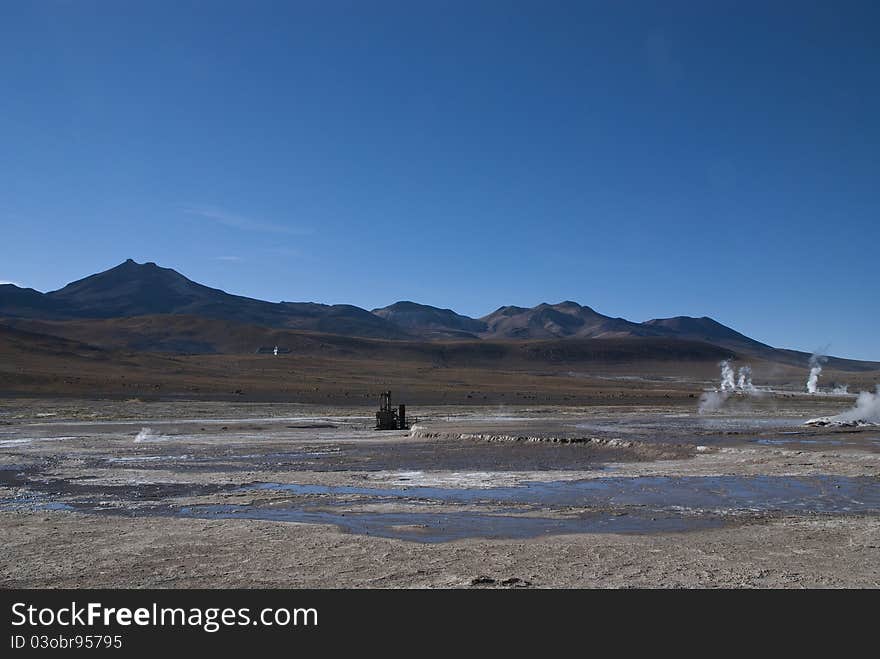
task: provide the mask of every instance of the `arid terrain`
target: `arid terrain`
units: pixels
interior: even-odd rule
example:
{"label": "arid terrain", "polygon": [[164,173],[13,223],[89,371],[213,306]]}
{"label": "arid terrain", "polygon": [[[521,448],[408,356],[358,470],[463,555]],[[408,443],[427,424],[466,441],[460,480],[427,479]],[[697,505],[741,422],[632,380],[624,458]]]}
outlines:
{"label": "arid terrain", "polygon": [[[877,403],[880,364],[807,354],[768,346],[707,318],[677,317],[634,323],[569,301],[526,308],[505,306],[479,319],[408,301],[369,311],[348,305],[264,302],[208,288],[164,267],[129,262],[48,293],[0,284],[0,471],[0,585],[7,587],[741,587],[877,587],[880,583],[880,407]],[[409,409],[410,430],[373,431],[378,395],[387,390]],[[850,410],[845,421],[804,422]],[[811,367],[816,393],[806,392]]]}
{"label": "arid terrain", "polygon": [[13,398],[0,403],[0,521],[4,537],[0,584],[5,587],[871,587],[880,586],[880,427],[816,428],[801,425],[808,418],[851,408],[854,397],[783,394],[732,397],[722,411],[699,415],[694,400],[681,395],[660,404],[650,387],[643,402],[632,401],[639,388],[611,405],[435,405],[410,408],[418,420],[411,431],[372,431],[372,406],[271,403]]}
{"label": "arid terrain", "polygon": [[[880,2],[472,2],[0,1],[0,192],[0,589],[183,588],[164,599],[197,602],[199,589],[254,589],[880,588],[880,299],[877,268],[880,239]],[[324,608],[322,652],[341,637],[385,651],[395,611],[360,601],[357,593],[345,615]],[[177,647],[185,629],[214,634],[191,621],[138,620],[139,593],[82,626],[108,638],[130,627],[126,648],[151,635]],[[272,627],[292,651],[307,636],[308,593],[283,593],[276,617],[222,624],[242,643],[269,641]],[[474,616],[444,604],[455,639],[470,637],[465,618],[481,639],[518,641],[526,607]],[[31,620],[13,622],[11,647],[73,647],[60,617],[29,610]],[[680,637],[711,629],[680,608],[668,626],[645,610],[606,606],[602,611],[657,644],[645,621]],[[539,608],[585,639],[601,616],[553,602]],[[753,609],[740,609],[738,628],[764,640]],[[852,641],[855,613],[837,630],[823,622],[824,637]],[[399,603],[436,635],[438,614]],[[352,625],[366,608],[380,612],[363,635]],[[795,614],[787,642],[812,618]],[[44,597],[87,600],[69,589]],[[772,613],[764,627],[783,630]]]}

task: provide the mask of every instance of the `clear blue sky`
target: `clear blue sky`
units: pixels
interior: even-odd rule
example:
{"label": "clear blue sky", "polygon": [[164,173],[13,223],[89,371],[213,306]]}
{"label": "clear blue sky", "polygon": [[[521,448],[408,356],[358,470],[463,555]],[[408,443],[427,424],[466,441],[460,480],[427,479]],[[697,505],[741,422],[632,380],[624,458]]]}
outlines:
{"label": "clear blue sky", "polygon": [[376,1],[242,2],[2,0],[0,18],[0,278],[46,291],[131,258],[173,267],[199,282],[262,299],[348,303],[370,308],[406,298],[479,316],[507,303],[524,306],[570,299],[637,321],[673,315],[709,315],[771,345],[811,350],[830,343],[832,354],[880,360],[878,261],[880,234],[880,4],[873,2],[583,2]]}

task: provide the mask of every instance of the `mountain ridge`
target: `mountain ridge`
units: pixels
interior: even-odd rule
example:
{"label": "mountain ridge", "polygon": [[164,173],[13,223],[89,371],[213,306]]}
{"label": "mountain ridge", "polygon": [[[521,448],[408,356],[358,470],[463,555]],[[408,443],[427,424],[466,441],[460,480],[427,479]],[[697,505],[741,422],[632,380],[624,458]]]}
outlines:
{"label": "mountain ridge", "polygon": [[[800,362],[807,358],[806,353],[775,348],[749,337],[706,316],[698,317],[682,316],[654,319],[639,323],[606,315],[569,299],[555,304],[542,303],[532,308],[505,305],[478,319],[447,309],[404,300],[369,311],[353,305],[328,305],[312,302],[272,302],[236,295],[192,281],[177,271],[149,262],[141,264],[129,259],[112,268],[77,280],[59,289],[45,293],[11,284],[0,285],[0,318],[22,321],[65,321],[172,316],[183,316],[283,329],[383,340],[462,341],[499,341],[597,339],[662,339],[703,342],[737,352]],[[199,346],[199,338],[188,336],[176,341],[162,341],[161,346]]]}
{"label": "mountain ridge", "polygon": [[463,338],[474,339],[487,329],[486,323],[481,320],[459,314],[450,309],[445,309],[408,301],[399,301],[387,306],[372,310],[372,313],[407,330],[422,333],[431,338]]}
{"label": "mountain ridge", "polygon": [[187,315],[293,329],[349,334],[353,336],[384,338],[411,338],[408,333],[368,312],[352,305],[325,305],[317,303],[269,302],[232,294],[194,282],[173,269],[163,268],[152,262],[141,264],[129,259],[117,266],[72,282],[57,290],[44,293],[9,285],[0,290],[0,316],[49,320],[65,320],[95,318],[125,318],[160,314]]}

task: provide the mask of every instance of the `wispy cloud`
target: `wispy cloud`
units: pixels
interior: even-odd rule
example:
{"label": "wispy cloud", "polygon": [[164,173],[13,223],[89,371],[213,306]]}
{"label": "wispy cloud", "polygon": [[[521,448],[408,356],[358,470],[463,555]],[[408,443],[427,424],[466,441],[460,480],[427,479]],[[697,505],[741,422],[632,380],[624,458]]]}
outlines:
{"label": "wispy cloud", "polygon": [[276,223],[234,213],[214,207],[198,206],[183,206],[181,209],[185,214],[203,218],[228,227],[242,230],[293,235],[307,235],[312,233],[311,229]]}

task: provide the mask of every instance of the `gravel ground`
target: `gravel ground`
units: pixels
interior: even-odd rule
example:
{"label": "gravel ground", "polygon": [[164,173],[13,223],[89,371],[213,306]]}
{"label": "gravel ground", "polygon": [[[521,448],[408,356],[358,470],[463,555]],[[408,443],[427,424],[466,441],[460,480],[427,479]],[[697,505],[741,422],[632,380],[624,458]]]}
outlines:
{"label": "gravel ground", "polygon": [[468,587],[878,587],[880,578],[880,429],[804,429],[800,417],[810,415],[801,400],[704,418],[682,408],[432,408],[421,411],[418,427],[410,432],[375,433],[369,429],[369,409],[290,406],[215,406],[204,403],[125,404],[84,401],[31,405],[26,400],[0,405],[0,524],[4,539],[0,576],[1,587]]}

